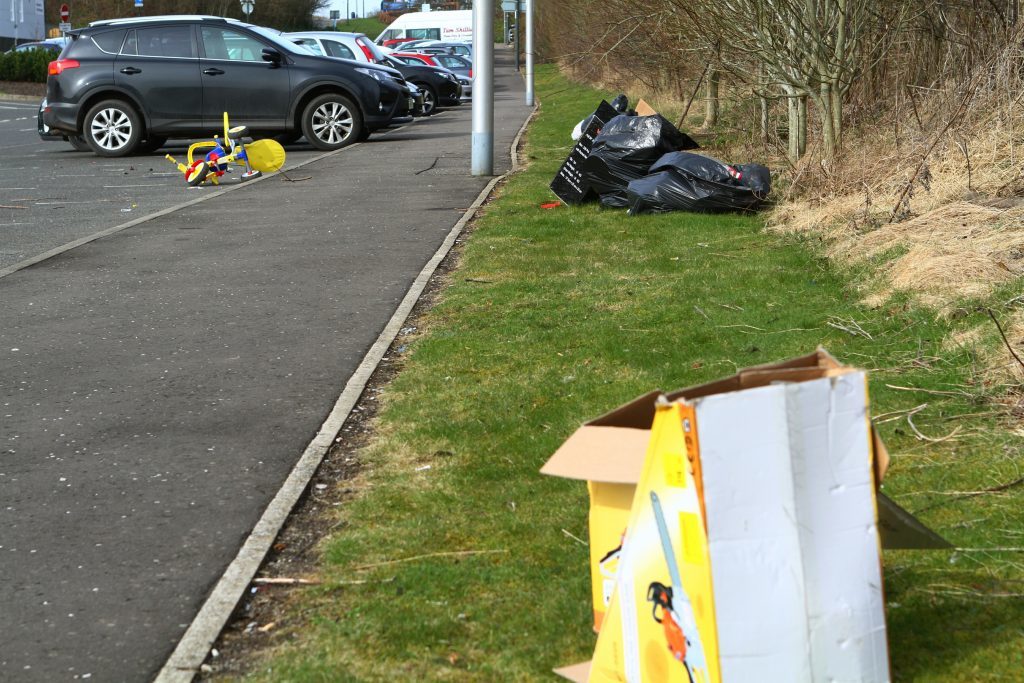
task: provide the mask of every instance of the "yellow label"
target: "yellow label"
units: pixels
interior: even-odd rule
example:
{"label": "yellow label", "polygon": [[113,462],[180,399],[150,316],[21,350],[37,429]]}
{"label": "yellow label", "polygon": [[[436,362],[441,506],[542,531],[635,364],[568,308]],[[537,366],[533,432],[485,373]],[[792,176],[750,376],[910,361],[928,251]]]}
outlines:
{"label": "yellow label", "polygon": [[668,486],[682,488],[686,488],[686,478],[687,460],[685,454],[677,451],[668,450],[662,455],[666,482]]}
{"label": "yellow label", "polygon": [[704,545],[702,541],[703,531],[703,526],[698,514],[684,512],[679,514],[684,562],[695,564],[701,564],[704,560]]}

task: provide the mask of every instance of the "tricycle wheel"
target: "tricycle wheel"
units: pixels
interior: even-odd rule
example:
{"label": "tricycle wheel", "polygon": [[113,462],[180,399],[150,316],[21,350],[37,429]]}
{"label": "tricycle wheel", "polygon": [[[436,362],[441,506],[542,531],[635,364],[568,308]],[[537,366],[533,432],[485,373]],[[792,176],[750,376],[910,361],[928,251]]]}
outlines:
{"label": "tricycle wheel", "polygon": [[209,165],[204,161],[198,161],[186,171],[185,178],[188,185],[193,187],[197,186],[203,182],[209,173]]}

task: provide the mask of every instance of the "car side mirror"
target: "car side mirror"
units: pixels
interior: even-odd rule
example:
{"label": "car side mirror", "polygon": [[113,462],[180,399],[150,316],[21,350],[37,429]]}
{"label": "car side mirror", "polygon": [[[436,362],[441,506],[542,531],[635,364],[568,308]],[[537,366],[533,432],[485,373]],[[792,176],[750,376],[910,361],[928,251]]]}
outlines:
{"label": "car side mirror", "polygon": [[270,48],[262,48],[262,59],[276,66],[280,66],[282,59],[282,54],[277,50]]}

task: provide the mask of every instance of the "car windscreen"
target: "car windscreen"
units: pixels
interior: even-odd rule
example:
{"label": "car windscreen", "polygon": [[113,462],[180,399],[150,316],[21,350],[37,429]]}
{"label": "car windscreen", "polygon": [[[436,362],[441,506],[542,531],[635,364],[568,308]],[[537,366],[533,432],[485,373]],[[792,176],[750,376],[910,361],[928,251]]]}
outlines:
{"label": "car windscreen", "polygon": [[298,46],[311,54],[322,56],[324,55],[323,51],[315,39],[309,38],[295,38],[291,40]]}
{"label": "car windscreen", "polygon": [[283,51],[291,54],[308,55],[311,53],[305,48],[298,46],[285,37],[279,32],[260,26],[245,24],[246,27],[272,43]]}

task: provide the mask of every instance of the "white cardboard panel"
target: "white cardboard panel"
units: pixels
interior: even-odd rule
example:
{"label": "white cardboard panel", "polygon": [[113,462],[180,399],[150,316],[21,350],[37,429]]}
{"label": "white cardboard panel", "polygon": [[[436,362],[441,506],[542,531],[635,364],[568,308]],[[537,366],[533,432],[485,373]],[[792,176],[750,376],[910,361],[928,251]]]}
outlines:
{"label": "white cardboard panel", "polygon": [[807,654],[810,648],[799,534],[791,468],[786,393],[784,386],[770,386],[738,392],[711,396],[697,401],[697,416],[721,667],[723,682],[772,681],[799,683],[812,680]]}
{"label": "white cardboard panel", "polygon": [[889,680],[882,588],[880,546],[876,527],[865,374],[853,373],[839,377],[787,385],[795,496],[799,519],[811,647],[810,656],[814,681],[848,681],[877,682]]}

